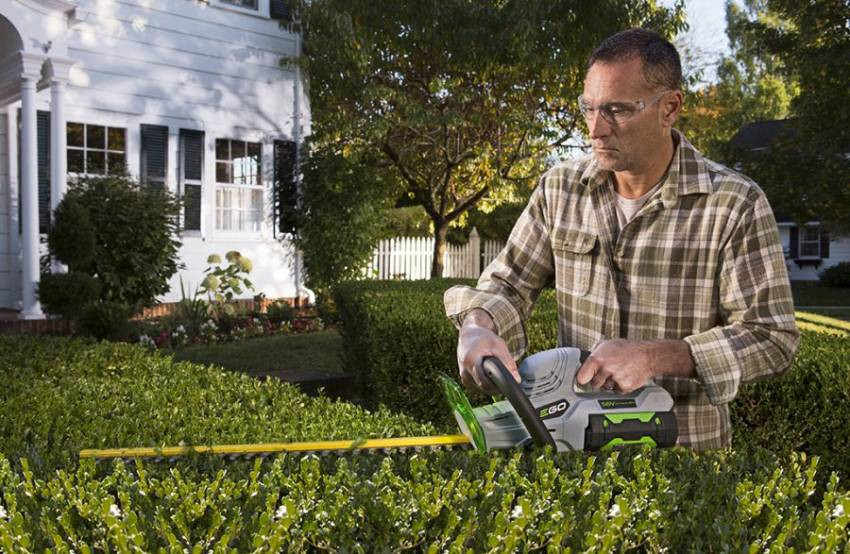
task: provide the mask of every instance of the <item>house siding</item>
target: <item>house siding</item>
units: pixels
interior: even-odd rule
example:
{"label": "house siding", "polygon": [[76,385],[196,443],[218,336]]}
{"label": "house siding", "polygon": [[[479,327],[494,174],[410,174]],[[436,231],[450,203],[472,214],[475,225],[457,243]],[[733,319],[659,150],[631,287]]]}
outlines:
{"label": "house siding", "polygon": [[[827,268],[838,264],[838,263],[850,261],[850,237],[842,236],[841,237],[831,238],[829,242],[829,257],[823,258],[818,266],[807,264],[800,266],[792,257],[786,260],[786,265],[789,274],[789,278],[793,281],[817,281],[819,278],[819,273]],[[783,246],[786,250],[790,248],[790,232],[791,226],[787,224],[779,224],[780,237]]]}
{"label": "house siding", "polygon": [[[202,230],[181,236],[180,260],[187,266],[171,280],[171,291],[159,299],[163,301],[180,300],[180,279],[195,288],[202,279],[208,255],[237,249],[253,261],[252,279],[256,289],[242,294],[246,299],[261,291],[269,298],[304,296],[296,272],[292,245],[274,237],[272,201],[274,140],[294,140],[296,70],[279,65],[282,58],[296,52],[296,36],[280,26],[278,21],[232,9],[189,0],[155,3],[144,0],[78,0],[77,23],[67,31],[68,57],[76,61],[66,90],[65,113],[67,121],[126,128],[126,169],[136,179],[140,173],[141,124],[167,126],[169,136],[166,187],[177,193],[179,186],[179,133],[181,128],[205,132],[202,196]],[[219,138],[245,140],[262,144],[262,183],[265,197],[262,230],[257,233],[226,233],[215,230],[215,140]],[[9,306],[12,300],[3,264],[9,255],[0,256],[0,306]],[[302,134],[309,130],[309,113],[300,87]],[[50,91],[38,92],[38,109],[49,110]],[[0,195],[8,194],[8,180],[0,172]],[[8,232],[8,217],[0,211],[0,233]],[[8,251],[8,235],[0,234],[0,253]],[[259,2],[267,14],[269,3]],[[5,195],[1,197],[3,207],[8,204]],[[5,152],[7,139],[0,137]],[[9,165],[0,160],[3,170]]]}

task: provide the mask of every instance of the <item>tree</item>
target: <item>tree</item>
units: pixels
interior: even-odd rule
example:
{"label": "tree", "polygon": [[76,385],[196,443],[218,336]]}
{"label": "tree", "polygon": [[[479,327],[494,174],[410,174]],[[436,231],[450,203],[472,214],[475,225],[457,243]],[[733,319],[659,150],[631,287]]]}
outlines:
{"label": "tree", "polygon": [[753,157],[744,164],[763,184],[770,198],[799,223],[814,219],[833,232],[844,233],[850,231],[850,188],[847,183],[850,172],[850,110],[848,94],[850,83],[850,6],[846,0],[815,0],[804,3],[787,0],[765,0],[764,5],[773,18],[748,22],[747,30],[755,44],[770,54],[782,58],[786,74],[799,83],[799,94],[792,102],[792,118],[787,132],[775,142],[767,153]]}
{"label": "tree", "polygon": [[309,77],[313,144],[347,155],[357,151],[356,158],[376,161],[372,170],[388,181],[398,183],[407,199],[423,208],[434,225],[435,246],[432,276],[441,276],[448,227],[484,199],[495,203],[512,196],[514,185],[537,179],[536,166],[551,149],[565,146],[582,124],[575,102],[582,89],[585,59],[602,38],[633,25],[653,28],[670,37],[683,26],[681,1],[673,10],[658,8],[653,1],[581,2],[577,0],[421,0],[414,2],[362,0],[302,0],[297,8],[306,42],[301,61]]}
{"label": "tree", "polygon": [[[785,71],[783,61],[779,56],[767,52],[754,38],[749,30],[750,21],[775,21],[775,17],[767,11],[759,0],[747,0],[743,8],[734,2],[726,2],[726,23],[731,53],[717,61],[716,81],[704,87],[698,87],[699,73],[689,75],[685,111],[677,125],[698,149],[710,158],[732,165],[737,161],[728,143],[739,129],[749,123],[761,120],[785,119],[790,113],[791,103],[798,90],[795,79]],[[679,49],[688,57],[688,47]]]}

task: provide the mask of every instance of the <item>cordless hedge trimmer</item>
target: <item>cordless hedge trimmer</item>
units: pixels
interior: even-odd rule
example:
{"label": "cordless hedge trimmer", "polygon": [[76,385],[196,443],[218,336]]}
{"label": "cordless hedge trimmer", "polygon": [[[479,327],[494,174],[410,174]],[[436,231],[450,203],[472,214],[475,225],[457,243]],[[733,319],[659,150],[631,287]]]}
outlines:
{"label": "cordless hedge trimmer", "polygon": [[87,449],[80,452],[80,458],[173,458],[190,454],[215,454],[237,457],[264,456],[282,452],[307,453],[414,450],[443,448],[472,447],[483,453],[489,450],[548,445],[558,451],[610,449],[635,444],[665,447],[674,445],[678,436],[672,397],[654,382],[626,395],[611,391],[581,390],[574,379],[587,353],[575,348],[557,348],[528,356],[519,367],[521,383],[517,383],[500,361],[494,357],[487,357],[481,362],[484,373],[505,396],[505,400],[473,408],[459,385],[451,377],[441,376],[443,391],[463,434],[381,439],[204,446],[185,446],[150,448]]}

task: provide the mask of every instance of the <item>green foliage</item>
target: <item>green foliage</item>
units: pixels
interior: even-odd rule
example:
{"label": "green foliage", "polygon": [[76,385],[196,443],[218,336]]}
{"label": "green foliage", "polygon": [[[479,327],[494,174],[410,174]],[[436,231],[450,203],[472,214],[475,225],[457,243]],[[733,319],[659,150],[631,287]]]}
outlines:
{"label": "green foliage", "polygon": [[[458,375],[456,356],[457,331],[445,316],[442,299],[444,291],[454,284],[473,284],[472,280],[450,279],[432,279],[425,281],[379,281],[345,282],[334,288],[333,296],[342,324],[340,329],[344,343],[344,363],[347,372],[354,374],[363,399],[375,405],[385,405],[394,411],[406,413],[420,420],[428,420],[441,425],[447,431],[455,428],[456,424],[439,391],[438,373]],[[554,304],[554,290],[541,293],[538,306],[527,324],[531,352],[553,347],[556,341],[557,329]],[[487,399],[480,395],[472,400],[482,403]]]}
{"label": "green foliage", "polygon": [[[731,52],[717,62],[717,81],[701,88],[692,83],[687,94],[684,111],[677,125],[692,143],[708,157],[732,166],[739,161],[739,154],[730,149],[729,140],[746,124],[763,120],[783,119],[789,116],[793,98],[798,94],[798,87],[794,78],[785,72],[782,57],[769,53],[759,44],[748,30],[750,21],[772,21],[773,15],[764,8],[764,3],[747,0],[744,7],[734,2],[726,3],[726,23]],[[685,62],[705,63],[705,60],[687,60],[689,50],[684,48]]]}
{"label": "green foliage", "polygon": [[61,316],[71,320],[75,319],[87,305],[96,302],[100,296],[100,285],[96,278],[81,271],[72,271],[68,273],[42,274],[38,285],[38,299],[47,313]]}
{"label": "green foliage", "polygon": [[522,552],[546,549],[552,552],[586,552],[841,551],[848,546],[847,528],[850,523],[850,496],[834,476],[826,486],[817,486],[817,462],[798,455],[780,459],[763,451],[721,452],[699,455],[678,449],[602,456],[505,453],[482,456],[471,453],[450,453],[332,458],[286,456],[239,471],[232,468],[198,474],[178,467],[165,472],[148,463],[129,466],[119,462],[101,476],[91,463],[38,478],[25,467],[16,471],[0,456],[0,485],[3,491],[6,517],[0,518],[0,543],[9,553],[54,550],[94,551],[267,552],[328,550],[346,552],[385,552],[407,550],[435,552]]}
{"label": "green foliage", "polygon": [[[432,222],[438,252],[445,243],[447,227],[479,203],[488,208],[505,201],[516,201],[517,191],[537,179],[546,153],[569,142],[581,122],[574,100],[581,91],[586,57],[603,38],[630,26],[645,26],[670,36],[683,26],[681,3],[669,11],[650,1],[615,1],[602,4],[567,0],[534,0],[498,2],[458,0],[422,0],[415,2],[374,2],[370,0],[304,0],[294,3],[304,30],[305,48],[300,62],[310,77],[313,140],[319,149],[328,147],[356,160],[379,160],[370,170],[401,186],[405,200],[423,208]],[[432,275],[442,274],[442,256],[435,256]],[[399,198],[396,188],[382,190],[383,198]]]}
{"label": "green foliage", "polygon": [[203,272],[206,276],[195,293],[196,297],[206,295],[210,302],[208,306],[211,314],[217,317],[224,314],[231,316],[235,315],[236,310],[231,301],[246,290],[253,290],[253,284],[247,277],[253,266],[250,260],[237,251],[228,251],[225,256],[228,265],[222,266],[221,257],[217,254],[211,254],[206,261],[211,265]]}
{"label": "green foliage", "polygon": [[370,414],[351,404],[332,402],[326,398],[310,398],[301,394],[295,386],[272,379],[264,382],[244,375],[173,360],[170,356],[123,343],[94,343],[80,339],[0,336],[0,421],[0,452],[13,460],[25,455],[42,472],[75,467],[79,449],[187,444],[276,442],[433,434],[433,427],[381,410]]}
{"label": "green foliage", "polygon": [[96,252],[96,230],[91,221],[88,210],[75,197],[65,197],[58,205],[53,215],[53,220],[48,235],[48,247],[51,255],[68,266],[70,271],[80,270],[84,271],[89,268],[94,260]]}
{"label": "green foliage", "polygon": [[762,184],[776,209],[799,223],[815,219],[834,233],[850,232],[850,188],[843,185],[850,170],[850,106],[847,100],[847,92],[850,87],[850,34],[847,30],[847,22],[850,18],[850,5],[844,0],[820,0],[801,4],[792,0],[768,0],[763,4],[769,17],[749,21],[745,28],[756,47],[767,54],[782,59],[785,77],[798,83],[799,93],[792,102],[788,131],[772,144],[769,151],[743,158],[745,170]]}
{"label": "green foliage", "polygon": [[300,235],[296,238],[296,245],[303,253],[307,274],[307,285],[319,295],[325,295],[332,285],[342,280],[360,277],[363,269],[370,258],[376,244],[384,235],[386,213],[392,206],[392,195],[387,195],[387,190],[397,188],[393,181],[372,167],[374,160],[328,148],[315,147],[303,167],[303,194],[302,199],[303,217],[299,224]]}
{"label": "green foliage", "polygon": [[822,271],[819,276],[820,284],[828,287],[839,288],[850,288],[850,262],[841,262]]}
{"label": "green foliage", "polygon": [[98,339],[120,340],[125,338],[128,330],[128,324],[131,314],[131,308],[124,303],[109,301],[98,301],[87,305],[80,311],[78,323],[80,332]]}
{"label": "green foliage", "polygon": [[[614,551],[843,551],[848,547],[850,495],[835,475],[826,475],[817,459],[801,454],[777,454],[755,447],[698,454],[685,449],[638,450],[596,455],[580,452],[560,454],[540,450],[497,452],[483,456],[469,450],[348,456],[280,455],[269,461],[244,462],[201,456],[160,463],[78,462],[74,453],[83,447],[152,446],[179,444],[218,444],[423,435],[435,432],[432,427],[383,410],[371,413],[350,404],[303,396],[293,386],[185,363],[129,345],[62,339],[0,337],[0,520],[0,548],[5,552],[84,551],[302,551],[318,549],[357,552],[402,550],[495,552],[532,550],[605,552]],[[439,290],[446,282],[421,286],[420,292]],[[403,289],[390,283],[387,294]]]}
{"label": "green foliage", "polygon": [[291,322],[295,316],[295,309],[285,301],[280,300],[270,304],[267,308],[266,315],[271,322],[278,325],[284,322]]}
{"label": "green foliage", "polygon": [[[95,254],[92,260],[78,269],[97,278],[101,285],[100,295],[102,300],[122,303],[131,306],[134,311],[154,305],[156,297],[169,291],[169,279],[178,269],[178,250],[181,243],[177,240],[179,204],[171,194],[155,187],[142,187],[125,176],[87,177],[71,184],[63,202],[80,206],[85,209],[95,233]],[[58,231],[73,229],[73,221],[68,226],[60,227]],[[54,244],[61,242],[58,237],[53,239]],[[71,240],[66,237],[61,241]]]}

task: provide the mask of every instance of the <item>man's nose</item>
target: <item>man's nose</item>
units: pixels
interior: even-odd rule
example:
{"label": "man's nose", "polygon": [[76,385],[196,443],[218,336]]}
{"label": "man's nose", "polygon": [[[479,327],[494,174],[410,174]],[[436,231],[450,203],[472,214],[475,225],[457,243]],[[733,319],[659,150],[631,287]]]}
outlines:
{"label": "man's nose", "polygon": [[594,110],[592,116],[586,119],[591,139],[604,137],[610,134],[611,130],[611,126],[601,115],[600,110]]}

